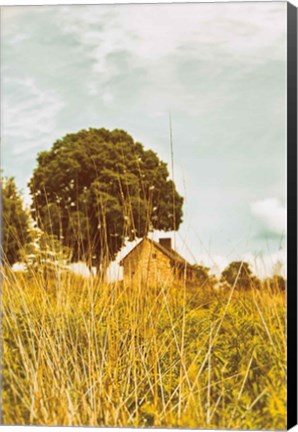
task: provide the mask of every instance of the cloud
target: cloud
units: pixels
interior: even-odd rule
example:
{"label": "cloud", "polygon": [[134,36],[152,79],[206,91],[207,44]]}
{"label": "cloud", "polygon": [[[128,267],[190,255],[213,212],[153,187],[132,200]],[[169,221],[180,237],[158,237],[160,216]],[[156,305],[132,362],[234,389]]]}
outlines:
{"label": "cloud", "polygon": [[89,277],[91,274],[91,273],[87,265],[83,262],[75,262],[77,263],[72,263],[68,265],[68,268],[74,273],[85,277]]}
{"label": "cloud", "polygon": [[[281,3],[273,4],[197,4],[123,5],[115,7],[110,5],[90,6],[74,6],[61,8],[60,16],[63,21],[63,28],[65,32],[75,34],[79,41],[94,51],[90,54],[95,57],[98,68],[102,70],[103,63],[107,54],[117,50],[129,50],[150,63],[155,60],[159,60],[166,55],[176,54],[180,48],[189,49],[196,40],[202,48],[202,55],[209,58],[213,56],[212,47],[239,57],[248,56],[258,62],[265,61],[268,56],[280,58],[281,51],[277,50],[268,52],[268,47],[276,46],[283,42],[281,35],[285,34],[286,26],[286,20],[281,19],[280,11],[285,11],[286,6]],[[259,55],[260,51],[265,54],[265,58]]]}
{"label": "cloud", "polygon": [[38,88],[33,79],[27,79],[23,80],[6,77],[3,84],[4,91],[3,106],[3,127],[2,131],[3,135],[4,147],[7,140],[11,141],[13,147],[11,151],[13,155],[18,155],[37,147],[41,147],[47,143],[55,130],[57,116],[64,105],[61,99],[54,91]]}
{"label": "cloud", "polygon": [[17,45],[24,41],[28,40],[28,35],[27,35],[23,33],[17,33],[12,37],[11,37],[9,42],[11,46],[12,45]]}
{"label": "cloud", "polygon": [[277,198],[268,198],[263,200],[252,203],[250,207],[251,213],[262,221],[269,231],[279,234],[285,234],[286,230],[286,209]]}
{"label": "cloud", "polygon": [[[139,93],[148,111],[154,111],[157,105],[167,112],[170,109],[183,111],[190,115],[198,114],[198,106],[202,113],[216,105],[224,105],[231,96],[233,91],[227,91],[227,87],[237,85],[237,80],[245,75],[249,75],[256,67],[269,61],[285,61],[285,40],[286,21],[281,18],[285,7],[282,3],[274,4],[192,4],[128,5],[114,6],[108,5],[63,7],[57,18],[62,32],[72,37],[82,48],[91,62],[92,73],[88,78],[92,94],[96,94],[96,87],[101,95],[103,86],[108,86],[116,92],[120,83],[133,89],[135,94]],[[141,75],[142,81],[138,87],[138,80]]]}
{"label": "cloud", "polygon": [[286,251],[282,249],[271,253],[265,254],[253,255],[252,253],[248,253],[244,254],[242,259],[250,264],[250,266],[254,274],[261,278],[269,277],[275,275],[273,274],[278,274],[286,277]]}
{"label": "cloud", "polygon": [[[124,128],[138,141],[157,152],[163,161],[170,161],[168,122],[168,111],[172,113],[175,162],[175,182],[179,191],[185,198],[184,221],[180,229],[182,233],[191,218],[204,244],[208,245],[219,269],[248,249],[256,251],[271,251],[279,247],[278,236],[285,224],[272,221],[271,212],[279,213],[277,204],[269,211],[254,205],[253,201],[270,196],[283,198],[285,177],[285,153],[286,7],[285,3],[244,3],[238,4],[163,4],[36,7],[5,9],[3,35],[3,96],[4,126],[2,130],[5,159],[5,171],[15,176],[20,188],[32,173],[36,151],[49,148],[53,141],[67,133],[90,127]],[[189,244],[198,262],[202,257],[208,265],[210,260],[200,255],[201,249],[193,236],[189,235]],[[266,237],[256,237],[261,223],[265,225]],[[233,246],[238,250],[232,253],[226,251]],[[251,221],[250,202],[255,216]],[[182,248],[181,254],[187,257],[187,251]],[[267,236],[271,245],[267,249]]]}
{"label": "cloud", "polygon": [[281,250],[265,254],[254,254],[250,252],[242,254],[232,259],[224,255],[213,255],[212,257],[207,254],[201,255],[198,262],[200,264],[210,268],[210,273],[216,275],[219,279],[223,270],[233,261],[242,261],[248,263],[253,273],[254,274],[261,279],[272,276],[275,274],[279,274],[286,277],[286,251],[281,249]]}

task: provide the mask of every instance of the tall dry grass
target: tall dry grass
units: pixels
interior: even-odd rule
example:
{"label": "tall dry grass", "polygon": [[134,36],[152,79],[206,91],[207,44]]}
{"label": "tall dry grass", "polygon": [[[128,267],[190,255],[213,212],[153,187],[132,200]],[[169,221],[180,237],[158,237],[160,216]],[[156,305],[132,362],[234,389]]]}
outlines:
{"label": "tall dry grass", "polygon": [[206,290],[202,287],[161,287],[157,289],[142,287],[131,289],[125,288],[119,283],[107,285],[94,278],[85,279],[69,274],[56,272],[47,280],[36,272],[16,274],[8,269],[3,269],[2,311],[3,349],[3,383],[2,399],[4,424],[185,427],[247,429],[286,429],[286,388],[285,295],[277,290],[274,294],[264,285],[261,290],[242,293],[234,290],[224,293]]}

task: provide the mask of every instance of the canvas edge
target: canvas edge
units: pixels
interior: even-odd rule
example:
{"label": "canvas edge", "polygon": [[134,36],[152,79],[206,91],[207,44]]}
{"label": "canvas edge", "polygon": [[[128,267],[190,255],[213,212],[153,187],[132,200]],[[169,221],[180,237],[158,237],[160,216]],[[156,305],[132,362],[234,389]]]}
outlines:
{"label": "canvas edge", "polygon": [[287,353],[287,429],[294,427],[297,423],[297,8],[292,4],[288,2],[287,5],[287,229],[288,233],[287,248]]}

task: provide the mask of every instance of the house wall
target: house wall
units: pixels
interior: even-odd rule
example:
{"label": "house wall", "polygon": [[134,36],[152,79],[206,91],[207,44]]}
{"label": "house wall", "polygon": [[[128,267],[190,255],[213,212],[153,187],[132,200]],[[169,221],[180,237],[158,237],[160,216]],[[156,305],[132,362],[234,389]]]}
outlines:
{"label": "house wall", "polygon": [[149,241],[146,238],[139,246],[135,248],[125,260],[123,264],[124,270],[123,274],[124,278],[124,284],[127,286],[139,286],[145,284],[149,286],[157,286],[161,284],[166,284],[174,282],[174,275],[172,267],[171,269],[170,259],[166,256]]}

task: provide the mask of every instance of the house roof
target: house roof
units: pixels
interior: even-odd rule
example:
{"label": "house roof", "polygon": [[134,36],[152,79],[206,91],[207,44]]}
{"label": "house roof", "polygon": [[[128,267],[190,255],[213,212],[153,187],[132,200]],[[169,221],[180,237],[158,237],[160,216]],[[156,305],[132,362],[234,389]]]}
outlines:
{"label": "house roof", "polygon": [[187,262],[185,258],[184,258],[180,255],[173,249],[168,249],[163,246],[159,243],[146,237],[144,237],[141,242],[138,243],[124,258],[120,261],[120,265],[122,266],[131,253],[143,243],[143,241],[147,240],[166,256],[177,264],[183,265],[187,265],[189,267],[194,267],[189,263]]}

